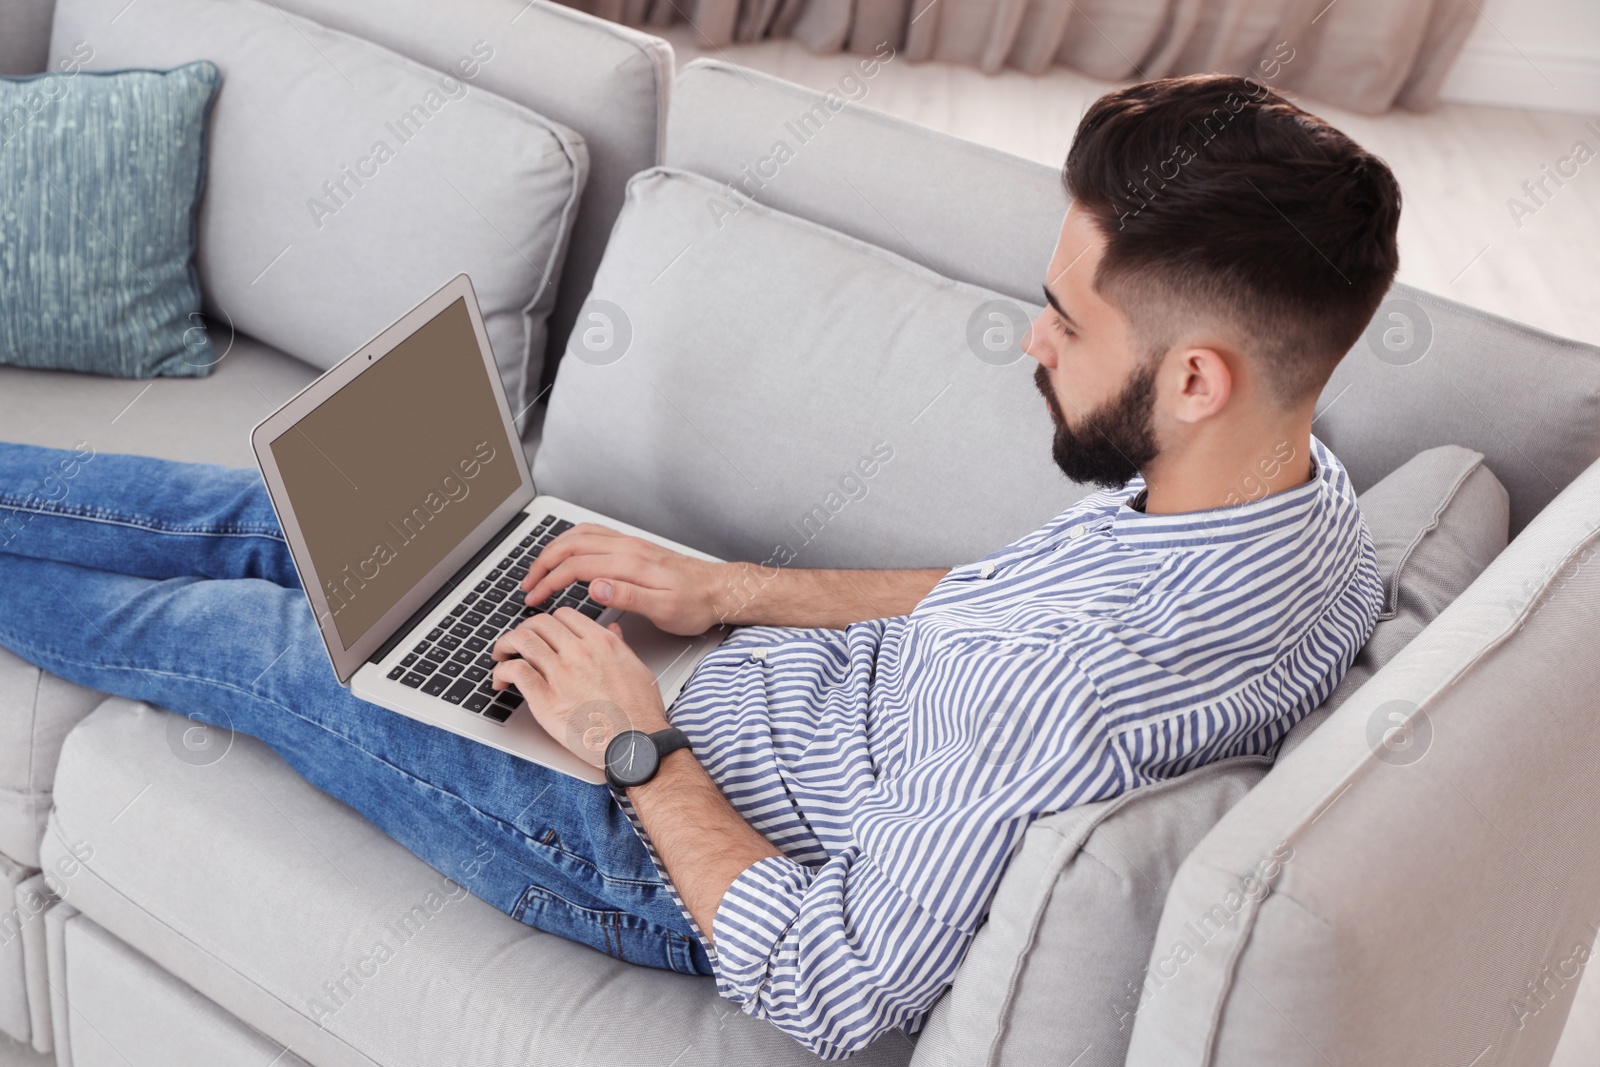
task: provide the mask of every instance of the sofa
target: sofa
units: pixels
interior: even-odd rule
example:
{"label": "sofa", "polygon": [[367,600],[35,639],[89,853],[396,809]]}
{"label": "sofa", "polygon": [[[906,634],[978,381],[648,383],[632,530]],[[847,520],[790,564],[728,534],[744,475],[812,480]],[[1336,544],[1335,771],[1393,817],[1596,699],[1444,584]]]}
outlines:
{"label": "sofa", "polygon": [[[1377,547],[1388,598],[1377,631],[1337,691],[1268,757],[1225,760],[1121,797],[1040,818],[1015,855],[955,980],[917,1034],[887,1033],[851,1057],[862,1064],[1551,1064],[1573,1006],[1600,1012],[1581,976],[1600,920],[1597,699],[1600,689],[1600,352],[1398,284],[1327,387],[1312,429],[1348,467]],[[1021,536],[1088,490],[1063,481],[1048,459],[1049,427],[1013,338],[993,347],[988,329],[1032,314],[1066,201],[1055,170],[884,116],[857,103],[893,50],[842,58],[839,86],[820,93],[715,59],[675,67],[664,41],[542,1],[145,0],[122,15],[102,0],[31,0],[0,11],[0,61],[13,76],[49,70],[83,40],[103,71],[213,57],[224,74],[216,143],[283,156],[296,145],[224,140],[223,123],[273,128],[246,109],[262,52],[278,78],[329,79],[347,53],[399,80],[450,70],[481,41],[494,52],[473,79],[474,121],[505,121],[557,152],[565,186],[531,273],[521,247],[454,248],[437,233],[464,217],[460,205],[427,198],[391,267],[416,283],[394,294],[355,271],[315,313],[330,335],[366,337],[459,270],[504,270],[516,351],[496,340],[497,362],[528,399],[523,438],[539,488],[718,555],[804,566],[953,566]],[[0,652],[0,1029],[69,1067],[120,1063],[373,1065],[806,1063],[817,1055],[718,997],[710,980],[639,968],[526,926],[469,897],[242,734],[196,757],[174,712],[80,688]],[[306,324],[233,281],[278,239],[246,179],[218,166],[200,230],[199,266],[217,364],[208,376],[135,381],[0,366],[0,438],[249,466],[248,429],[327,366],[328,353],[289,343]],[[381,227],[317,248],[354,263]],[[622,350],[596,351],[586,327],[601,320],[627,334]],[[412,196],[409,172],[395,171],[381,196]],[[864,453],[881,459],[872,478],[852,475]],[[340,136],[332,96],[320,133]],[[186,19],[194,35],[164,32],[162,19]],[[247,34],[268,17],[293,33]]]}

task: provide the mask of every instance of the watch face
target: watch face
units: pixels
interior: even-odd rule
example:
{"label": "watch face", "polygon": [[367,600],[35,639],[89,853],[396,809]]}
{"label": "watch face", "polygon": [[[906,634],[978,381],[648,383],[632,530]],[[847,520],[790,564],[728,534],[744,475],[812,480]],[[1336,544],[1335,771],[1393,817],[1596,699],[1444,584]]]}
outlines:
{"label": "watch face", "polygon": [[629,730],[617,735],[608,746],[606,753],[606,763],[609,774],[621,785],[628,786],[648,781],[655,772],[659,759],[655,744],[648,734],[640,731]]}

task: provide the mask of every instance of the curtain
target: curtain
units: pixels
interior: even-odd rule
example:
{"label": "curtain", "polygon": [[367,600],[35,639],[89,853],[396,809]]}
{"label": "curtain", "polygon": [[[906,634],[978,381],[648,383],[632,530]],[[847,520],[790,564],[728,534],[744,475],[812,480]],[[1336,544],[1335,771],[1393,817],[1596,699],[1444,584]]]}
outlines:
{"label": "curtain", "polygon": [[884,43],[910,61],[933,59],[972,65],[992,74],[1007,66],[1038,75],[1058,62],[1105,80],[1124,81],[1200,72],[1248,74],[1276,88],[1292,89],[1351,110],[1376,113],[1397,107],[1424,111],[1436,102],[1438,89],[1479,13],[1473,0],[863,0],[563,0],[591,14],[637,27],[688,21],[705,44],[716,46],[791,35],[815,52],[874,52]]}

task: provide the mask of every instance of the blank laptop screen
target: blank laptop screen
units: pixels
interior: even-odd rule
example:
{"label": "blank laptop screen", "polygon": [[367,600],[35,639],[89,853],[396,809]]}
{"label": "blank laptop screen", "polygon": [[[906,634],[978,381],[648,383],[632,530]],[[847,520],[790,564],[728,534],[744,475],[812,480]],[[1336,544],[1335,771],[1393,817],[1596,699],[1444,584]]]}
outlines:
{"label": "blank laptop screen", "polygon": [[464,299],[460,298],[273,441],[270,446],[344,647],[349,648],[521,485],[519,472]]}

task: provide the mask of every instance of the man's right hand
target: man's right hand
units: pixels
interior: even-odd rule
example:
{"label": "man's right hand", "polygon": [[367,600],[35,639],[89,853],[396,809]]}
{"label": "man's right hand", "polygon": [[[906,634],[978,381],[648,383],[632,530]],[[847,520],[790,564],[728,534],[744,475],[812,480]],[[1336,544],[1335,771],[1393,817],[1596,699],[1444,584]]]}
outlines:
{"label": "man's right hand", "polygon": [[559,535],[543,549],[520,584],[530,604],[538,604],[577,581],[589,582],[589,597],[603,605],[641,614],[665,632],[688,636],[703,633],[720,620],[715,599],[725,565],[692,558],[639,538],[592,523],[580,523]]}

